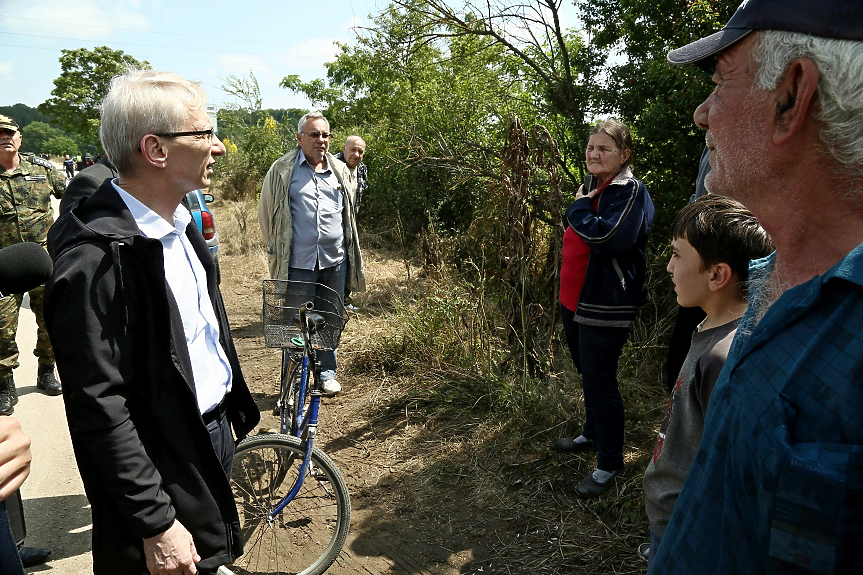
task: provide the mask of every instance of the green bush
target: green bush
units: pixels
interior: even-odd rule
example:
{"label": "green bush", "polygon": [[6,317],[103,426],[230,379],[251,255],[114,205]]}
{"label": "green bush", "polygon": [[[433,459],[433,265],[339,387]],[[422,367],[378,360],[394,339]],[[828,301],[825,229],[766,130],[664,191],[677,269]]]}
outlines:
{"label": "green bush", "polygon": [[53,156],[75,155],[74,156],[80,155],[80,151],[77,142],[69,136],[61,135],[59,136],[54,136],[45,141],[41,148],[43,153],[47,153]]}
{"label": "green bush", "polygon": [[264,178],[271,165],[293,145],[285,138],[285,127],[280,125],[268,114],[255,125],[247,127],[241,131],[237,143],[225,138],[226,154],[217,170],[217,178],[220,183],[224,198],[230,200],[241,200],[255,197],[259,191]]}

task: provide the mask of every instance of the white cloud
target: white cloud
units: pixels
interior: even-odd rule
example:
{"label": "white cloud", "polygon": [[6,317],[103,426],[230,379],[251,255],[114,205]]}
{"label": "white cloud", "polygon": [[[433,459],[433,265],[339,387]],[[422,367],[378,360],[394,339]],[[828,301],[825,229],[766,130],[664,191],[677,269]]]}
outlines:
{"label": "white cloud", "polygon": [[13,62],[9,61],[0,61],[0,85],[7,84],[14,84],[17,80],[15,73],[15,67]]}
{"label": "white cloud", "polygon": [[[118,29],[150,30],[147,18],[142,14],[135,13],[134,9],[141,3],[137,0],[125,0],[121,3],[108,2],[103,0],[79,0],[72,4],[65,0],[41,0],[38,5],[25,3],[16,6],[15,17],[6,16],[0,17],[0,22],[7,31],[59,38],[73,38],[85,41],[101,41],[116,36]],[[29,38],[30,41],[44,43],[52,40],[37,38]]]}

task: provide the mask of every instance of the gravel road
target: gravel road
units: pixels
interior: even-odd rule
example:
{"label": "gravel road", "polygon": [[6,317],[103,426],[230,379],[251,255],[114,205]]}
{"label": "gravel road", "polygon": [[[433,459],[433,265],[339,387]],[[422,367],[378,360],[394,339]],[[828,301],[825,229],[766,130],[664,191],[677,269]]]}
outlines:
{"label": "gravel road", "polygon": [[[90,511],[73,453],[64,409],[62,396],[48,397],[35,388],[37,361],[32,352],[35,346],[36,336],[35,317],[29,309],[29,299],[25,296],[19,319],[19,327],[16,338],[20,354],[20,366],[14,374],[20,400],[13,413],[31,439],[33,459],[30,475],[21,490],[24,501],[27,536],[24,545],[51,548],[51,561],[43,565],[29,568],[28,573],[48,572],[58,575],[83,575],[92,573],[91,544],[91,520]],[[54,209],[57,210],[59,202],[54,200]]]}
{"label": "gravel road", "polygon": [[33,460],[30,475],[21,490],[24,501],[27,532],[26,545],[52,549],[51,561],[44,565],[29,568],[28,573],[50,572],[59,575],[81,575],[93,572],[90,551],[91,523],[89,507],[73,454],[63,404],[62,396],[50,397],[38,392],[35,386],[37,363],[32,353],[36,338],[35,318],[29,308],[29,299],[25,297],[20,316],[17,337],[21,366],[15,370],[14,375],[20,399],[14,414],[32,441]]}

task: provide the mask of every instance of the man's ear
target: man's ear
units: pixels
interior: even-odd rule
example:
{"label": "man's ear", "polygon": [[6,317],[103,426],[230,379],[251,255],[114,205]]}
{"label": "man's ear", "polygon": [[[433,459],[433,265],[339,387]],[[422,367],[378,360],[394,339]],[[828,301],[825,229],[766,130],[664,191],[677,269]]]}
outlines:
{"label": "man's ear", "polygon": [[736,275],[727,263],[719,263],[712,266],[708,269],[708,286],[711,291],[717,292],[723,289],[733,280]]}
{"label": "man's ear", "polygon": [[168,153],[162,141],[159,137],[152,134],[146,134],[141,140],[140,145],[140,149],[145,162],[156,167],[161,168],[165,168]]}
{"label": "man's ear", "polygon": [[798,58],[792,62],[776,89],[773,89],[775,113],[774,120],[775,124],[773,138],[775,144],[779,145],[784,144],[802,132],[811,118],[814,108],[817,104],[817,90],[820,73],[815,63],[810,58]]}

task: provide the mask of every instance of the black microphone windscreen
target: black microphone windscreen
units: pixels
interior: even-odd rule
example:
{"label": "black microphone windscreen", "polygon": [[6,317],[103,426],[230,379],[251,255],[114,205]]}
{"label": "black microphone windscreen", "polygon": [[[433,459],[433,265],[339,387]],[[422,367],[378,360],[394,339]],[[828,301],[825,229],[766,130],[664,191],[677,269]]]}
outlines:
{"label": "black microphone windscreen", "polygon": [[26,292],[44,284],[51,275],[53,270],[52,261],[46,250],[37,243],[26,242],[9,246],[0,250],[0,295],[5,296],[11,294],[18,294]]}

